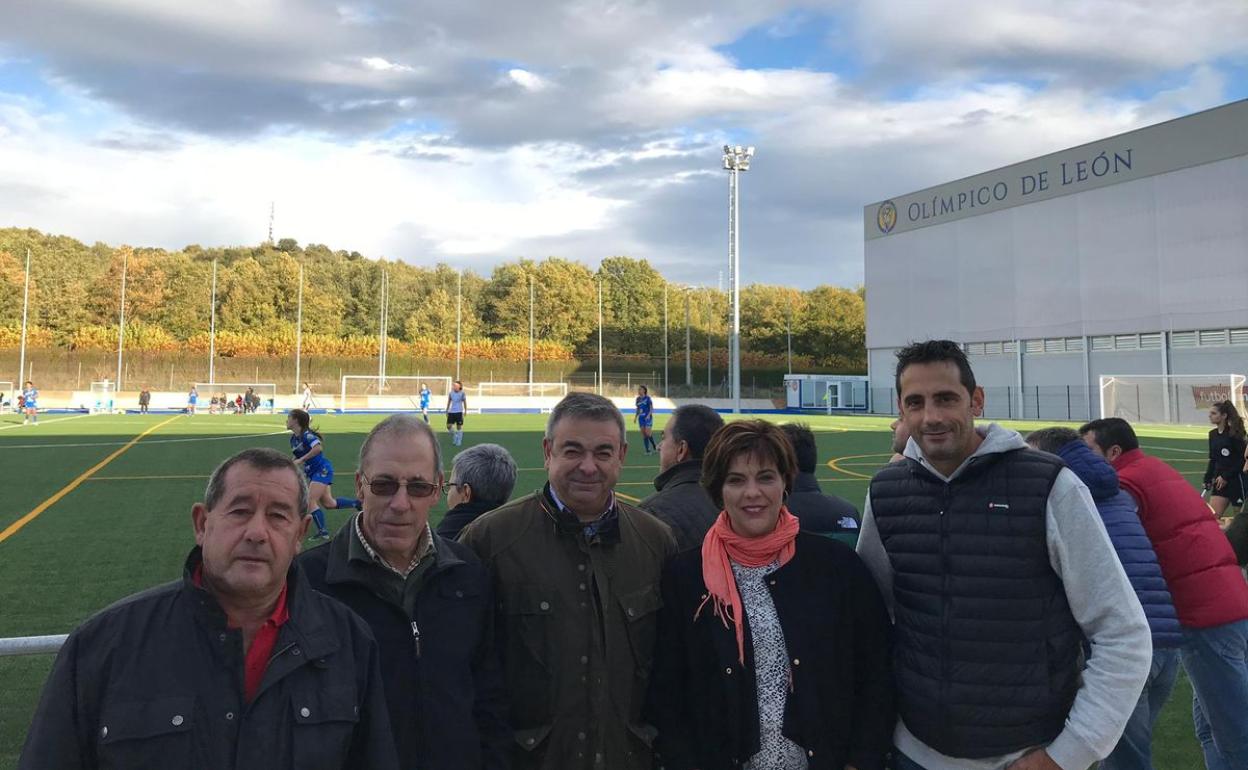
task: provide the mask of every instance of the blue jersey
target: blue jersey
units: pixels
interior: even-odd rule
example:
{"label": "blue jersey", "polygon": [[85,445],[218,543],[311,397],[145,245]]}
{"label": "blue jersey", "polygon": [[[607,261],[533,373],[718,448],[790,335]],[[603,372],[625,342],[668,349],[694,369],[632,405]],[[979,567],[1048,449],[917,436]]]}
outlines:
{"label": "blue jersey", "polygon": [[420,409],[426,409],[430,406],[431,391],[427,388],[422,388],[420,392]]}
{"label": "blue jersey", "polygon": [[651,397],[647,395],[637,397],[635,402],[636,406],[636,413],[640,419],[651,418],[653,406]]}
{"label": "blue jersey", "polygon": [[188,404],[195,405],[197,401],[198,396],[197,391],[192,390],[188,395]]}
{"label": "blue jersey", "polygon": [[22,391],[24,408],[29,409],[37,408],[38,389],[34,388],[30,388]]}
{"label": "blue jersey", "polygon": [[456,391],[452,390],[449,395],[449,400],[448,413],[463,413],[465,410],[466,394],[462,391]]}
{"label": "blue jersey", "polygon": [[291,436],[290,443],[293,455],[297,459],[303,458],[311,452],[314,447],[321,446],[321,453],[304,463],[305,474],[310,477],[314,476],[327,465],[328,461],[324,454],[324,448],[320,439],[309,429],[301,434],[295,434]]}

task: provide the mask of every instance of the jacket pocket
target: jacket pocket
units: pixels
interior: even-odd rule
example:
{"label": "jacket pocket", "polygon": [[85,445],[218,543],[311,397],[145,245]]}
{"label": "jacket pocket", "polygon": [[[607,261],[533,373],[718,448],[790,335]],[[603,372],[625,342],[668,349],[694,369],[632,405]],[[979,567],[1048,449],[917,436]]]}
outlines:
{"label": "jacket pocket", "polygon": [[526,707],[523,713],[512,710],[512,723],[517,726],[548,723],[552,720],[554,708],[553,671],[558,662],[551,656],[550,651],[556,631],[556,592],[536,584],[520,584],[506,587],[503,601],[504,673],[508,691],[514,693],[525,693]]}
{"label": "jacket pocket", "polygon": [[293,724],[292,747],[294,766],[300,770],[329,770],[343,767],[348,756],[359,718],[359,708],[354,687],[328,687],[322,689],[291,695],[290,704]]}
{"label": "jacket pocket", "polygon": [[628,634],[634,661],[640,673],[647,677],[652,663],[657,624],[656,612],[662,607],[662,601],[659,591],[659,587],[656,582],[630,592],[620,594],[618,601],[628,629]]}
{"label": "jacket pocket", "polygon": [[187,768],[192,766],[192,732],[195,722],[195,697],[188,695],[141,701],[119,701],[106,703],[101,710],[100,724],[97,731],[99,767],[104,770],[113,768],[131,770],[135,768]]}

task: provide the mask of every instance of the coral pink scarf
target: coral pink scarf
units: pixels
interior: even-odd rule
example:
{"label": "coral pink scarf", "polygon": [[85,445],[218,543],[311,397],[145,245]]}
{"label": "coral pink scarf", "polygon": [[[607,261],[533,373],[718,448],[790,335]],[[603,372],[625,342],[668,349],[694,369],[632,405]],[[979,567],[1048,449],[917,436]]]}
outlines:
{"label": "coral pink scarf", "polygon": [[704,539],[702,546],[702,567],[703,577],[708,593],[695,612],[695,621],[708,601],[712,603],[714,613],[726,626],[730,620],[735,626],[739,662],[744,663],[743,607],[730,562],[749,567],[765,566],[777,560],[781,566],[791,560],[795,552],[795,537],[799,530],[799,520],[785,507],[781,507],[776,528],[765,536],[750,538],[739,535],[732,528],[726,511],[722,511]]}

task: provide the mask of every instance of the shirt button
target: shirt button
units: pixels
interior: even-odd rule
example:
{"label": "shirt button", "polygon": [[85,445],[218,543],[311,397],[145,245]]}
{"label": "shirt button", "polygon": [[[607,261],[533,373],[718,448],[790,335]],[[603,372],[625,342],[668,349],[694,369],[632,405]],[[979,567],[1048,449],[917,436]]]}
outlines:
{"label": "shirt button", "polygon": [[458,598],[463,598],[464,595],[462,590],[456,590],[455,595]]}
{"label": "shirt button", "polygon": [[543,601],[539,604],[539,608],[543,611],[547,611],[550,609],[550,605],[547,601]]}
{"label": "shirt button", "polygon": [[582,741],[586,740],[586,733],[582,732],[579,732],[577,737],[579,738],[577,739]]}
{"label": "shirt button", "polygon": [[578,586],[579,590],[584,591],[586,590],[586,584],[582,583],[581,582]]}
{"label": "shirt button", "polygon": [[581,656],[579,661],[583,664],[587,664],[588,662],[588,657],[586,656]]}
{"label": "shirt button", "polygon": [[536,742],[534,738],[530,738],[526,739],[526,745],[532,745]]}
{"label": "shirt button", "polygon": [[577,565],[578,570],[582,572],[586,570],[586,565],[583,563]]}
{"label": "shirt button", "polygon": [[108,727],[104,725],[101,729],[100,734],[101,734],[101,738],[107,738],[108,734]]}
{"label": "shirt button", "polygon": [[234,716],[234,712],[227,712],[224,717],[228,720],[233,720]]}
{"label": "shirt button", "polygon": [[771,586],[775,586],[776,584],[776,580],[773,579],[769,581],[769,583]]}
{"label": "shirt button", "polygon": [[635,612],[634,608],[628,608],[627,610],[627,614],[631,619],[631,617],[635,617]]}
{"label": "shirt button", "polygon": [[292,655],[297,656],[301,655],[301,651],[299,647],[294,647],[292,650]]}
{"label": "shirt button", "polygon": [[815,753],[813,750],[808,750],[808,757],[814,757]]}
{"label": "shirt button", "polygon": [[310,717],[310,711],[308,707],[304,707],[300,709],[300,713],[301,717],[306,718]]}
{"label": "shirt button", "polygon": [[793,661],[793,665],[795,666],[799,666],[800,664],[800,659],[794,658]]}
{"label": "shirt button", "polygon": [[732,675],[733,671],[731,667],[727,667],[724,672],[728,675]]}
{"label": "shirt button", "polygon": [[176,727],[180,726],[184,723],[184,719],[182,715],[175,715],[171,721],[172,725]]}
{"label": "shirt button", "polygon": [[225,633],[221,633],[218,638],[220,642],[225,642],[227,638],[227,636]]}

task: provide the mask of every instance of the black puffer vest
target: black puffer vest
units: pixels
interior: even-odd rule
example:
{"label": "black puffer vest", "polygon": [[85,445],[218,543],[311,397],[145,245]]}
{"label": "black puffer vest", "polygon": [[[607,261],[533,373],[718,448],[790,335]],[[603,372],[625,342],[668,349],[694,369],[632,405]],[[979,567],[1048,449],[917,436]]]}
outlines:
{"label": "black puffer vest", "polygon": [[976,456],[955,480],[947,484],[912,459],[886,467],[875,476],[870,486],[871,510],[894,571],[896,638],[894,666],[898,684],[899,712],[908,729],[925,744],[950,757],[990,758],[1052,741],[1061,731],[1078,687],[1081,632],[1068,607],[1062,582],[1050,565],[1046,536],[1046,503],[1062,464],[1056,457],[1027,449]]}

